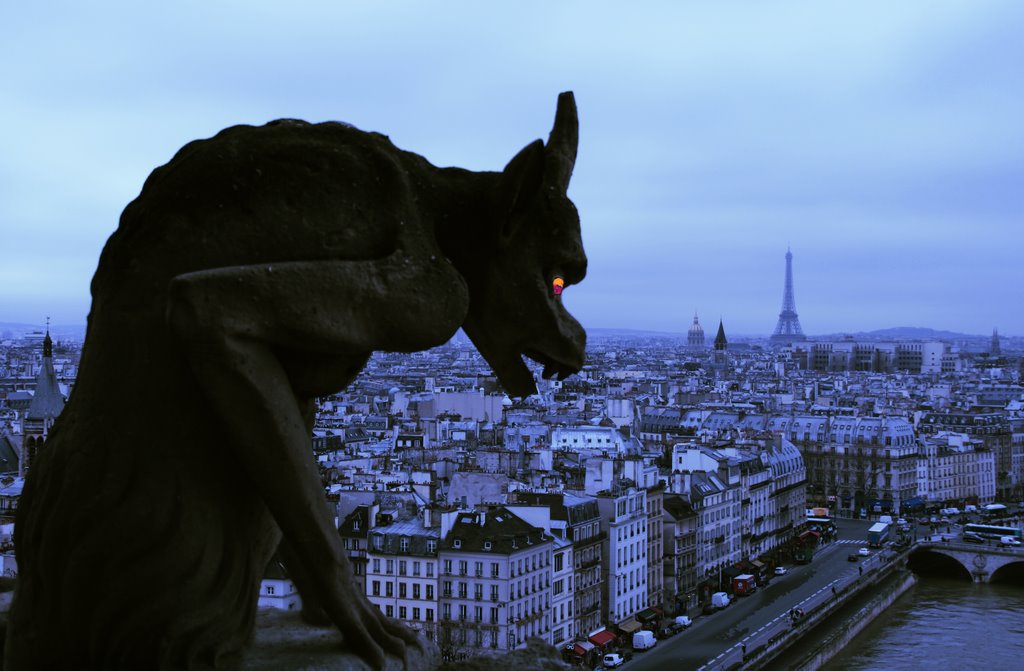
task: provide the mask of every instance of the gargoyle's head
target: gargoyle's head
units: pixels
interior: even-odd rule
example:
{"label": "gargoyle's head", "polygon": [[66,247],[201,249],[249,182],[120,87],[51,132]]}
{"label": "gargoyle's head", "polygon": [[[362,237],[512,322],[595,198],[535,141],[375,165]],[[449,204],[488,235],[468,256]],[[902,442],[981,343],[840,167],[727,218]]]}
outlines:
{"label": "gargoyle's head", "polygon": [[587,263],[582,244],[578,212],[566,193],[577,153],[578,125],[575,102],[571,91],[559,96],[555,122],[546,146],[540,139],[523,148],[502,171],[493,198],[493,251],[484,264],[478,265],[469,281],[470,307],[463,328],[511,396],[526,396],[536,392],[534,378],[522,359],[523,354],[544,366],[543,377],[557,375],[560,380],[580,370],[584,361],[585,331],[563,306],[563,291],[584,279]]}

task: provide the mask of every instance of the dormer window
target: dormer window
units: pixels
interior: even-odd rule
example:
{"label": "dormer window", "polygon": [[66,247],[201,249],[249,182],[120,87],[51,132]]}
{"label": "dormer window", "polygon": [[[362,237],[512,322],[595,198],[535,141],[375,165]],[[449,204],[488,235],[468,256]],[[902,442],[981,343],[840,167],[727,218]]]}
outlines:
{"label": "dormer window", "polygon": [[490,551],[492,548],[492,544],[490,540],[486,540],[483,544],[483,549],[486,551]]}
{"label": "dormer window", "polygon": [[454,539],[453,543],[453,547],[456,549],[460,549],[462,544],[460,539]]}
{"label": "dormer window", "polygon": [[357,518],[353,520],[353,530],[355,531],[359,531],[360,529],[360,520]]}

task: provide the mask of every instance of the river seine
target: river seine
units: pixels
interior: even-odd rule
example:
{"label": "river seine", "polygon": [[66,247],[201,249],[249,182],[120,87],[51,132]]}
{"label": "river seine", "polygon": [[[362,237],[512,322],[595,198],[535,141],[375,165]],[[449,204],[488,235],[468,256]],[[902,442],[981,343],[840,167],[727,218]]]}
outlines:
{"label": "river seine", "polygon": [[998,671],[1024,668],[1024,586],[976,584],[926,576],[874,621],[837,656],[824,667],[830,671],[915,671],[923,669],[967,671]]}

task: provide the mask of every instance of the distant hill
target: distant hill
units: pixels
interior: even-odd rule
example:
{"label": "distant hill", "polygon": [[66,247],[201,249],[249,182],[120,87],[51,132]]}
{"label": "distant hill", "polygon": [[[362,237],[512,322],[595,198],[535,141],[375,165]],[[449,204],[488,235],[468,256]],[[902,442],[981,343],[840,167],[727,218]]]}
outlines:
{"label": "distant hill", "polygon": [[686,333],[680,333],[642,330],[630,329],[593,328],[587,328],[586,330],[588,337],[601,338],[628,338],[632,337],[643,338],[686,338]]}
{"label": "distant hill", "polygon": [[[71,341],[80,342],[84,341],[86,328],[84,324],[76,325],[51,324],[49,328],[52,338],[57,341]],[[46,325],[4,322],[0,322],[0,339],[10,338],[17,339],[34,332],[45,330]]]}
{"label": "distant hill", "polygon": [[901,326],[864,332],[831,334],[812,336],[814,338],[825,338],[829,339],[851,337],[862,339],[896,339],[919,340],[937,339],[948,340],[959,340],[989,337],[934,329],[923,327],[917,327]]}

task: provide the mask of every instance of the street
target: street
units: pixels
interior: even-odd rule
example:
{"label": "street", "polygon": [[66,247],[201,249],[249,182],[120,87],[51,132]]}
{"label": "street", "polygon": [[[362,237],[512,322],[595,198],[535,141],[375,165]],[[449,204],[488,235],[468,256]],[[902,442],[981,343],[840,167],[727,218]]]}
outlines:
{"label": "street", "polygon": [[706,666],[710,670],[741,660],[743,644],[751,651],[777,634],[791,628],[789,611],[794,608],[810,609],[832,597],[832,587],[845,584],[859,577],[859,569],[866,573],[878,566],[879,560],[875,552],[854,562],[847,561],[849,554],[866,545],[866,534],[871,522],[864,520],[837,520],[839,539],[820,548],[811,564],[787,566],[789,571],[785,576],[774,576],[769,585],[746,597],[737,597],[728,608],[713,614],[697,618],[692,627],[673,637],[659,641],[656,647],[646,652],[635,654],[633,660],[620,667],[628,671],[654,671],[667,668],[689,671]]}

